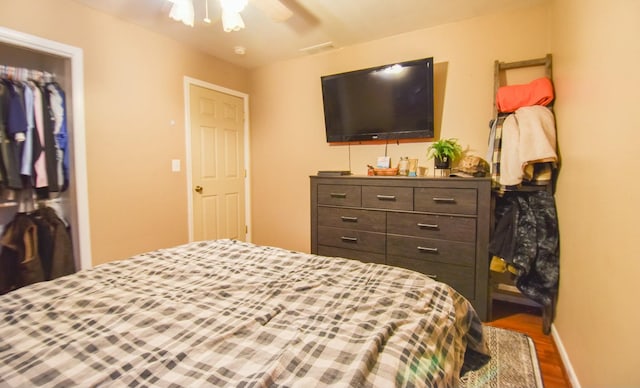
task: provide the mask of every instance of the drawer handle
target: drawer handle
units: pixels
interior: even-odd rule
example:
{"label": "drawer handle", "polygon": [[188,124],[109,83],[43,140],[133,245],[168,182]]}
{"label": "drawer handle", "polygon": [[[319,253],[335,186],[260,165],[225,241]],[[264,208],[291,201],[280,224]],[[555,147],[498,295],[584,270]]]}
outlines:
{"label": "drawer handle", "polygon": [[440,202],[455,202],[455,198],[445,197],[433,197],[433,201]]}
{"label": "drawer handle", "polygon": [[439,227],[439,225],[437,224],[429,224],[419,223],[416,225],[420,228],[438,229]]}
{"label": "drawer handle", "polygon": [[330,193],[330,196],[333,198],[346,198],[347,196],[347,194],[345,193]]}
{"label": "drawer handle", "polygon": [[433,253],[437,253],[438,252],[438,248],[429,247],[425,247],[419,246],[416,248],[421,251]]}
{"label": "drawer handle", "polygon": [[395,200],[396,198],[396,196],[392,195],[377,195],[377,198],[380,200]]}
{"label": "drawer handle", "polygon": [[358,217],[341,216],[341,220],[344,222],[356,222],[358,221]]}
{"label": "drawer handle", "polygon": [[358,240],[358,238],[354,237],[350,237],[342,236],[341,239],[342,241],[349,242],[357,242]]}

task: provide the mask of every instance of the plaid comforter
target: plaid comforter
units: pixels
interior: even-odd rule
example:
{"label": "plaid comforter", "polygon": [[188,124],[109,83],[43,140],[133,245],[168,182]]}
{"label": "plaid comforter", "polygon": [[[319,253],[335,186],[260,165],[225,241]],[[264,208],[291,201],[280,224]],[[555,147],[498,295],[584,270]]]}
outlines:
{"label": "plaid comforter", "polygon": [[145,386],[162,387],[241,386],[304,386],[380,387],[403,386],[456,386],[466,356],[486,354],[480,322],[469,303],[449,287],[414,272],[393,267],[294,252],[230,240],[191,243],[138,255],[126,260],[104,264],[87,271],[20,289],[0,297],[0,386]]}

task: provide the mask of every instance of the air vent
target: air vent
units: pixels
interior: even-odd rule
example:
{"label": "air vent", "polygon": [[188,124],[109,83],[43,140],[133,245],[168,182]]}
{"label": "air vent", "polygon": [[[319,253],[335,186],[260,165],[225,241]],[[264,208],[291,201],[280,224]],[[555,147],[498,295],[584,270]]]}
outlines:
{"label": "air vent", "polygon": [[315,54],[324,51],[330,50],[335,48],[336,47],[332,44],[334,43],[330,41],[329,42],[319,43],[321,44],[314,45],[299,49],[300,52],[303,52],[309,54]]}

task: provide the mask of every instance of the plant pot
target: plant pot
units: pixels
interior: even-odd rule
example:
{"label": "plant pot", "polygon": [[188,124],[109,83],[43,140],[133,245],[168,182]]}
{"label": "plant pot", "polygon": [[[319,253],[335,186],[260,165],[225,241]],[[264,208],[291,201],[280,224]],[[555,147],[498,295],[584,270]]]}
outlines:
{"label": "plant pot", "polygon": [[449,169],[450,167],[450,159],[446,156],[444,156],[440,158],[436,157],[434,159],[434,164],[435,168],[440,169]]}

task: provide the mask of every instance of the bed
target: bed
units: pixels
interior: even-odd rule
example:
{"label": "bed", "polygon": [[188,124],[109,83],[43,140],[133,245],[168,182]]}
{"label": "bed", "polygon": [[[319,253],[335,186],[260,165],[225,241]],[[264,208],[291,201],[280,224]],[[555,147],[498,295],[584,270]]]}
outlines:
{"label": "bed", "polygon": [[145,253],[61,278],[18,289],[0,297],[0,386],[151,386],[155,387],[200,386],[307,386],[382,387],[399,386],[458,386],[460,374],[485,364],[489,356],[482,336],[482,325],[469,302],[451,288],[418,273],[395,267],[314,255],[232,240],[216,240],[195,242]]}

